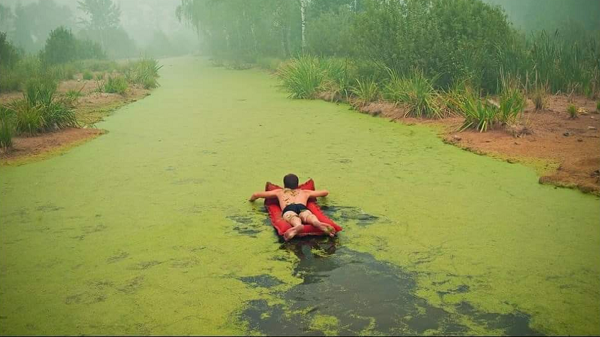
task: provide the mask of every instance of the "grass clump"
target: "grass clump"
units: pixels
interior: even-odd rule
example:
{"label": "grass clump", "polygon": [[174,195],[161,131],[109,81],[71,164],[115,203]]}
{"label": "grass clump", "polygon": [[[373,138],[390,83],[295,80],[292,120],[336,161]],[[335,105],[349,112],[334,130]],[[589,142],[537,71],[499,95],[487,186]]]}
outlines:
{"label": "grass clump", "polygon": [[401,77],[395,71],[389,70],[390,79],[384,90],[384,97],[392,102],[404,105],[407,109],[404,117],[410,116],[419,118],[423,117],[432,118],[438,118],[442,117],[442,111],[440,105],[440,98],[433,86],[433,81],[427,78],[420,70],[413,72],[412,76],[408,77]]}
{"label": "grass clump", "polygon": [[128,88],[128,83],[126,79],[122,77],[117,76],[115,77],[109,77],[105,84],[103,88],[104,92],[109,93],[116,93],[121,95],[125,94]]}
{"label": "grass clump", "polygon": [[157,60],[152,58],[143,58],[143,59],[130,63],[124,71],[125,77],[130,83],[142,85],[145,89],[150,89],[158,87],[158,80],[159,75],[158,72],[163,67],[159,65]]}
{"label": "grass clump", "polygon": [[502,87],[500,96],[500,100],[498,118],[501,123],[514,123],[519,115],[524,110],[526,103],[525,96],[522,91],[518,79],[503,79]]}
{"label": "grass clump", "polygon": [[574,119],[578,118],[578,112],[577,108],[574,104],[570,104],[567,109],[568,114],[570,119]]}
{"label": "grass clump", "polygon": [[10,103],[7,107],[13,114],[15,117],[15,122],[14,126],[17,134],[26,134],[32,136],[43,130],[46,124],[41,105],[32,105],[28,100],[17,100]]}
{"label": "grass clump", "polygon": [[352,92],[352,82],[355,77],[356,79],[356,71],[352,63],[347,59],[332,58],[322,61],[322,67],[325,72],[325,77],[323,89],[329,93],[335,101],[343,100],[347,100]]}
{"label": "grass clump", "polygon": [[15,130],[14,121],[14,114],[8,109],[0,105],[0,149],[4,150],[6,151],[12,147],[12,138],[14,135]]}
{"label": "grass clump", "polygon": [[532,91],[530,97],[534,104],[536,111],[544,110],[547,106],[547,98],[549,94],[549,87],[547,83],[540,83],[536,81]]}
{"label": "grass clump", "polygon": [[596,111],[599,112],[600,112],[600,101],[598,101],[596,107]]}
{"label": "grass clump", "polygon": [[447,95],[447,100],[448,108],[465,118],[465,120],[459,131],[463,131],[470,128],[476,129],[480,132],[485,132],[497,122],[498,118],[498,113],[499,107],[488,100],[481,99],[478,93],[465,83],[458,83]]}
{"label": "grass clump", "polygon": [[46,76],[47,77],[33,78],[27,82],[24,95],[25,99],[14,101],[6,107],[13,114],[15,122],[14,126],[16,133],[21,134],[35,135],[40,132],[78,125],[74,113],[69,107],[68,99],[56,99],[57,82],[53,78]]}
{"label": "grass clump", "polygon": [[290,98],[307,99],[315,98],[316,94],[322,89],[325,78],[325,72],[322,67],[318,58],[310,56],[303,56],[286,62],[280,66],[277,72],[277,76],[283,81],[283,87],[287,89],[290,93]]}
{"label": "grass clump", "polygon": [[92,80],[93,78],[93,74],[89,71],[85,71],[83,74],[83,80]]}
{"label": "grass clump", "polygon": [[373,78],[369,78],[362,80],[356,79],[356,85],[351,88],[352,94],[356,97],[356,101],[359,106],[363,106],[370,102],[378,100],[380,96],[379,89],[377,84]]}

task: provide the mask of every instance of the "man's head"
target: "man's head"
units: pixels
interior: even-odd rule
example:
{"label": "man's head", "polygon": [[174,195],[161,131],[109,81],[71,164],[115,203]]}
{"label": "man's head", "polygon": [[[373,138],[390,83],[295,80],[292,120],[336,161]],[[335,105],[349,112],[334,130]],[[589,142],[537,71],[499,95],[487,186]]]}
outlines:
{"label": "man's head", "polygon": [[297,189],[298,187],[299,180],[297,176],[294,174],[289,174],[284,177],[284,187],[286,188],[293,189]]}

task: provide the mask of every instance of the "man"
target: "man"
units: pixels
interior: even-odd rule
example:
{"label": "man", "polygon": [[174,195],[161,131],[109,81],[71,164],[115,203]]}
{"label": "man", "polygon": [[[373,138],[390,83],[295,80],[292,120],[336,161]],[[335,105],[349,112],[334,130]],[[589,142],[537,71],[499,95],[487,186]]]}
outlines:
{"label": "man", "polygon": [[277,198],[281,207],[283,218],[293,227],[284,233],[284,240],[289,241],[303,230],[303,222],[311,224],[333,237],[335,234],[335,229],[328,224],[319,221],[316,216],[307,209],[306,205],[309,198],[324,197],[330,193],[326,190],[314,191],[298,189],[298,177],[293,174],[289,174],[284,177],[284,189],[254,193],[248,201],[252,202],[259,198]]}

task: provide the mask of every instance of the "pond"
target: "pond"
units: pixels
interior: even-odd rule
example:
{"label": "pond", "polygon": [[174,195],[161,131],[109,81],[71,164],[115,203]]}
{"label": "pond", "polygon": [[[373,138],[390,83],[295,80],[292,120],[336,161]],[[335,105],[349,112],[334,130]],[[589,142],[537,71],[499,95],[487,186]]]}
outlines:
{"label": "pond", "polygon": [[[317,334],[600,334],[600,198],[575,191],[540,185],[533,169],[470,153],[443,143],[432,128],[402,125],[352,111],[345,104],[289,99],[271,75],[257,70],[236,71],[213,67],[200,58],[164,59],[159,88],[146,98],[121,109],[98,126],[110,132],[61,156],[17,167],[0,167],[0,334]],[[279,184],[286,173],[296,173],[302,181],[313,177],[318,188],[329,189],[330,196],[319,201],[327,214],[345,229],[336,239],[312,238],[282,244],[268,221],[262,202],[250,203],[246,200],[269,180]]]}

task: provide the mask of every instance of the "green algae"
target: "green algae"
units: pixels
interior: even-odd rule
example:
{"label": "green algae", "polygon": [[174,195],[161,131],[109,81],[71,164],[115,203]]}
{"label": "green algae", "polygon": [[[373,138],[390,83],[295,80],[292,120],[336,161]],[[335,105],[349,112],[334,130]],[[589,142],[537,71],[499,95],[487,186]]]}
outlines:
{"label": "green algae", "polygon": [[[248,204],[249,194],[290,172],[315,179],[318,187],[330,189],[331,195],[321,201],[345,229],[339,236],[345,247],[397,267],[386,273],[407,273],[414,281],[414,288],[403,288],[418,308],[454,319],[462,334],[509,334],[512,320],[526,314],[532,330],[547,334],[600,334],[600,257],[599,198],[539,184],[534,169],[468,153],[443,143],[432,129],[420,126],[405,126],[350,111],[348,107],[319,101],[288,100],[273,78],[258,71],[234,71],[209,67],[205,61],[190,58],[167,60],[161,73],[161,85],[151,96],[123,108],[98,126],[111,132],[59,157],[18,167],[0,167],[0,334],[224,334],[265,333],[256,322],[276,317],[291,317],[299,310],[286,294],[294,294],[307,277],[314,279],[313,258],[342,262],[345,255],[309,246],[281,245],[268,223],[261,203]],[[375,314],[371,313],[355,331],[378,333]],[[343,331],[344,326],[323,325],[318,317],[304,325],[325,332]],[[262,303],[255,320],[242,314],[255,303]],[[484,323],[491,317],[505,317],[506,325],[498,327]],[[432,326],[421,334],[449,332],[445,327]],[[301,140],[289,140],[293,128]],[[313,315],[338,316],[324,310]],[[420,316],[416,310],[406,315]]]}

